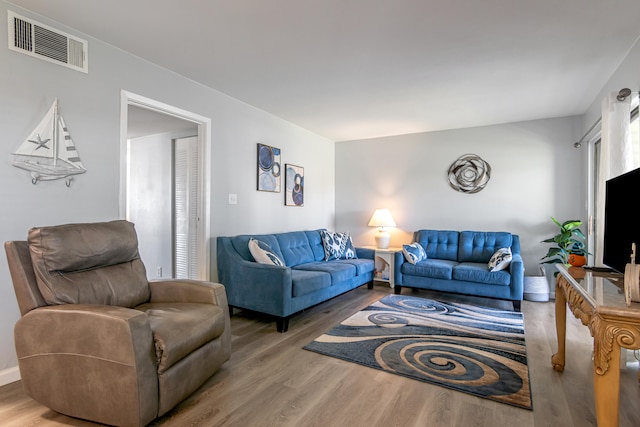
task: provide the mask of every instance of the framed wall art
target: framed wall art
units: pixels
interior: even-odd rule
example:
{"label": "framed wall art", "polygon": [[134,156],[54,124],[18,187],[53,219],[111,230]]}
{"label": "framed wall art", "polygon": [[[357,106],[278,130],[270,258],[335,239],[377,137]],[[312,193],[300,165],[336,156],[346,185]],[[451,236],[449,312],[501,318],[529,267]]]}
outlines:
{"label": "framed wall art", "polygon": [[304,169],[303,167],[290,164],[286,164],[285,171],[285,206],[296,206],[300,207],[304,206]]}
{"label": "framed wall art", "polygon": [[281,150],[278,148],[259,143],[257,145],[257,191],[280,192],[281,184]]}

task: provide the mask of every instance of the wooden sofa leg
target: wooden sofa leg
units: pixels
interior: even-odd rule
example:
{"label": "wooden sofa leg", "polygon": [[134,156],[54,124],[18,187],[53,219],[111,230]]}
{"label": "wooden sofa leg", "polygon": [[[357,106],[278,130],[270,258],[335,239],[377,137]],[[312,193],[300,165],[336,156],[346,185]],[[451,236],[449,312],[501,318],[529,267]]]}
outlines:
{"label": "wooden sofa leg", "polygon": [[402,294],[401,293],[401,291],[402,287],[397,285],[394,285],[394,293],[398,295]]}
{"label": "wooden sofa leg", "polygon": [[514,311],[519,312],[521,312],[521,300],[516,300],[518,301],[513,301],[513,303]]}
{"label": "wooden sofa leg", "polygon": [[289,321],[289,317],[279,317],[277,320],[277,331],[281,333],[284,333],[288,331]]}
{"label": "wooden sofa leg", "polygon": [[373,279],[372,281],[368,282],[367,285],[368,289],[373,289],[374,285]]}
{"label": "wooden sofa leg", "polygon": [[233,315],[233,311],[234,307],[230,305],[228,307],[230,317],[234,316]]}

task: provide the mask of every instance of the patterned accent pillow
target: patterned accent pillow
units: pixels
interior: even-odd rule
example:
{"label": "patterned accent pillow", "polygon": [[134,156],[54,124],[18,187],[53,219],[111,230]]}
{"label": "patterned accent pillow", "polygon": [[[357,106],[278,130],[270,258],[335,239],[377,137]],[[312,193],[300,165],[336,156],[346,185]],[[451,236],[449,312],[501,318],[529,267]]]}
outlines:
{"label": "patterned accent pillow", "polygon": [[357,258],[355,250],[349,233],[330,232],[325,230],[320,230],[325,256],[325,261],[336,259],[352,259]]}
{"label": "patterned accent pillow", "polygon": [[488,269],[492,272],[500,271],[506,269],[509,265],[512,260],[512,253],[510,248],[500,248],[493,254],[488,264]]}
{"label": "patterned accent pillow", "polygon": [[402,250],[406,260],[410,263],[414,265],[423,260],[427,259],[427,255],[423,247],[417,241],[409,245],[403,245]]}
{"label": "patterned accent pillow", "polygon": [[353,244],[352,239],[349,232],[346,232],[346,242],[345,249],[341,257],[341,259],[357,259],[357,256],[355,248]]}
{"label": "patterned accent pillow", "polygon": [[280,258],[279,258],[268,244],[259,240],[251,238],[249,241],[248,246],[250,252],[256,261],[257,262],[263,264],[281,266],[286,266]]}

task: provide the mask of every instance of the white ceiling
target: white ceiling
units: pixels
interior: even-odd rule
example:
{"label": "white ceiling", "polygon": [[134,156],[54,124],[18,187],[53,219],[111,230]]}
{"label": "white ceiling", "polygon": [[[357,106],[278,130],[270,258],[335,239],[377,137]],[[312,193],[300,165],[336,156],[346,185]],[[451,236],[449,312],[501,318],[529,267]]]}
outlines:
{"label": "white ceiling", "polygon": [[134,138],[174,131],[193,129],[197,134],[197,125],[193,123],[170,115],[139,107],[129,105],[127,117],[127,138]]}
{"label": "white ceiling", "polygon": [[640,0],[232,0],[55,0],[12,0],[16,4],[130,52],[335,141],[356,139],[583,114],[640,35]]}

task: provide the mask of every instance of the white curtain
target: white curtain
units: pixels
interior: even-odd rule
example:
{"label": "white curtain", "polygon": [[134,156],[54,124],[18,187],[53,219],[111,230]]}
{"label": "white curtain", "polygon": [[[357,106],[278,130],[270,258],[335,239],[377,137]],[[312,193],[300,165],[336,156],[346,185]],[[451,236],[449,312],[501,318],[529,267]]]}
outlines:
{"label": "white curtain", "polygon": [[[600,156],[598,176],[598,190],[596,235],[604,236],[605,185],[607,180],[634,169],[634,159],[631,141],[630,126],[631,96],[622,101],[617,100],[618,92],[612,92],[602,100],[602,131],[600,147]],[[596,244],[596,265],[602,265],[603,239],[598,237]]]}

